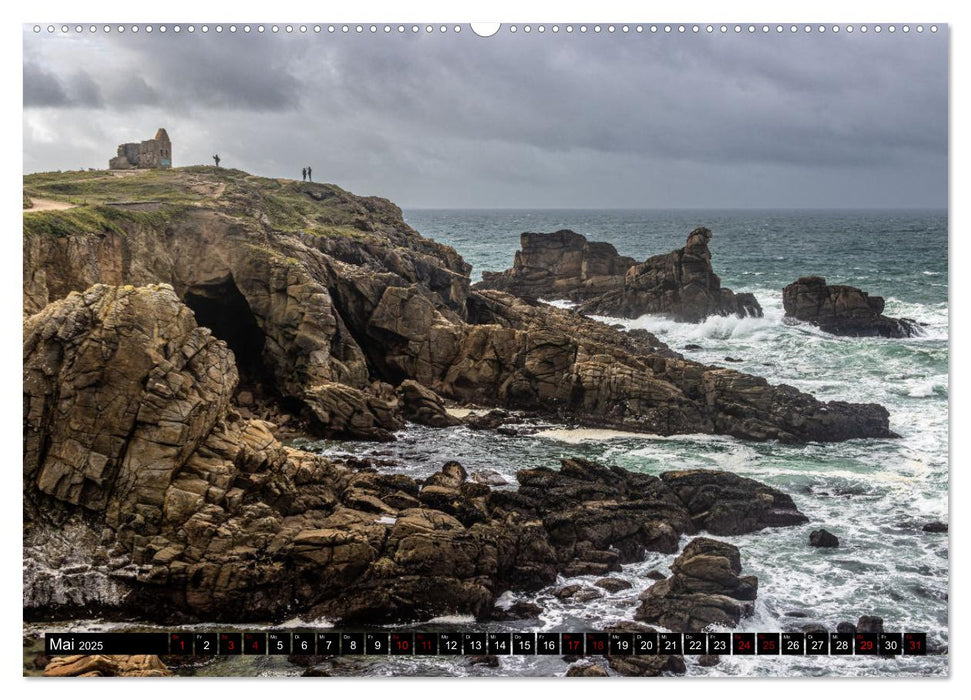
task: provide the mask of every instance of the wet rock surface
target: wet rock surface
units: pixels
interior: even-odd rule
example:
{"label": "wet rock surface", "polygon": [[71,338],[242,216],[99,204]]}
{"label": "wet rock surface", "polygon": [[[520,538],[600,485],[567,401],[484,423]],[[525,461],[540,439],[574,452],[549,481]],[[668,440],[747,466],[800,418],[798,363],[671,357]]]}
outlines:
{"label": "wet rock surface", "polygon": [[834,548],[839,547],[840,543],[838,537],[824,529],[811,531],[809,538],[809,545],[813,547],[828,548]]}
{"label": "wet rock surface", "polygon": [[882,297],[872,296],[857,288],[846,285],[827,285],[825,278],[815,276],[806,276],[787,286],[783,291],[783,300],[786,316],[818,326],[823,331],[837,335],[850,336],[873,336],[893,338],[911,337],[923,333],[919,324],[911,319],[886,317],[883,313],[885,302]]}
{"label": "wet rock surface", "polygon": [[763,316],[763,310],[752,293],[737,293],[723,287],[711,264],[711,252],[708,245],[713,235],[708,228],[698,227],[689,234],[684,247],[665,254],[654,256],[630,268],[625,276],[623,285],[581,305],[580,311],[587,314],[636,318],[646,314],[663,315],[679,321],[697,323],[710,316]]}
{"label": "wet rock surface", "polygon": [[588,241],[584,236],[569,230],[561,230],[553,233],[522,233],[520,239],[521,249],[516,252],[513,267],[505,272],[484,272],[477,288],[501,290],[522,297],[579,301],[595,297],[622,285],[628,269],[638,262],[633,258],[619,255],[612,244]]}
{"label": "wet rock surface", "polygon": [[[706,472],[660,478],[577,459],[563,459],[560,469],[538,468],[518,472],[519,489],[496,490],[470,479],[461,464],[452,461],[421,482],[400,474],[380,473],[363,460],[342,463],[280,445],[265,422],[242,419],[232,403],[237,377],[229,348],[197,323],[170,287],[163,285],[140,288],[97,285],[83,294],[74,293],[25,321],[24,467],[25,615],[41,618],[84,611],[111,616],[133,611],[159,621],[276,619],[299,612],[349,621],[417,619],[460,612],[487,619],[500,592],[509,589],[534,590],[551,584],[558,574],[604,576],[650,551],[675,552],[680,536],[706,526],[744,532],[774,523],[783,495],[749,480],[726,483],[724,473]],[[710,515],[691,514],[704,497]]]}
{"label": "wet rock surface", "polygon": [[[225,178],[227,194],[196,206],[160,210],[153,219],[120,219],[112,231],[71,231],[59,236],[31,233],[24,238],[24,313],[30,316],[71,291],[82,292],[97,283],[116,285],[169,283],[197,320],[232,349],[246,404],[279,401],[286,410],[277,411],[318,436],[391,441],[406,419],[437,425],[453,424],[435,397],[455,403],[527,411],[559,421],[647,433],[721,433],[754,440],[808,441],[892,436],[886,411],[875,404],[822,403],[787,386],[772,386],[757,377],[687,361],[645,330],[626,333],[576,314],[493,290],[469,288],[469,266],[453,249],[422,237],[405,223],[397,206],[379,198],[357,197],[331,185],[266,180],[230,170],[169,171],[173,189],[196,186],[200,177]],[[683,251],[675,251],[678,304],[729,313],[709,266],[708,235],[698,230]],[[599,280],[612,254],[592,246],[583,268]]]}
{"label": "wet rock surface", "polygon": [[733,628],[742,617],[751,615],[759,581],[753,576],[740,576],[742,570],[738,548],[725,542],[699,537],[689,542],[671,566],[672,576],[651,586],[640,595],[641,603],[635,614],[635,620],[654,623],[676,632],[699,632],[712,623]]}

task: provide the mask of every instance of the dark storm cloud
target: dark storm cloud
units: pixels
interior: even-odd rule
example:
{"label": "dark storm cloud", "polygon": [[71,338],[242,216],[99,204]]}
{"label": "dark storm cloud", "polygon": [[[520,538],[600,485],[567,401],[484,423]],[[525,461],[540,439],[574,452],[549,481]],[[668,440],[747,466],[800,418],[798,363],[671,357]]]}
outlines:
{"label": "dark storm cloud", "polygon": [[54,74],[32,63],[25,63],[23,72],[24,84],[24,107],[99,107],[103,105],[99,88],[90,77],[82,72],[75,73],[62,81]]}
{"label": "dark storm cloud", "polygon": [[240,167],[273,175],[288,175],[309,157],[326,163],[335,180],[417,205],[480,205],[675,206],[839,206],[853,204],[846,185],[858,181],[869,205],[904,203],[940,205],[946,201],[947,115],[946,36],[940,35],[621,35],[501,35],[485,40],[465,32],[459,35],[354,35],[132,34],[75,38],[25,36],[25,107],[25,164],[59,168],[40,154],[55,151],[43,145],[68,122],[67,110],[99,108],[100,132],[132,130],[134,114],[152,120],[142,132],[166,123],[184,162],[198,162],[218,147]]}

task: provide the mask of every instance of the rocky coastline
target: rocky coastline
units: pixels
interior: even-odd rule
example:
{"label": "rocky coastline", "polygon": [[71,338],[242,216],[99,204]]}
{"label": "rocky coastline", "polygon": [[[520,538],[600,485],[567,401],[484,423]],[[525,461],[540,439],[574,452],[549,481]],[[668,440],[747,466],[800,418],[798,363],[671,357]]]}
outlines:
{"label": "rocky coastline", "polygon": [[[587,316],[662,313],[694,323],[710,315],[762,315],[756,298],[724,289],[711,268],[708,229],[695,229],[682,249],[638,263],[570,231],[524,235],[514,269],[470,285],[470,267],[455,250],[418,235],[388,200],[353,195],[332,185],[271,180],[236,171],[200,167],[131,176],[162,179],[166,205],[156,212],[117,211],[101,205],[24,214],[24,616],[31,620],[139,617],[161,623],[279,621],[298,614],[367,625],[457,614],[496,620],[501,593],[551,588],[560,576],[610,576],[653,551],[678,555],[670,575],[645,591],[633,620],[692,631],[713,623],[731,626],[750,609],[758,583],[742,575],[738,549],[710,538],[807,523],[787,493],[720,470],[667,471],[655,477],[568,456],[557,468],[519,469],[512,487],[468,475],[459,458],[420,480],[367,460],[333,459],[287,446],[280,439],[301,433],[347,440],[390,441],[404,425],[491,427],[488,414],[459,419],[445,408],[469,405],[530,412],[558,422],[664,435],[699,433],[793,444],[893,437],[886,409],[876,404],[820,401],[806,393],[734,370],[690,361],[648,332],[622,332]],[[678,672],[676,660],[651,669],[616,658],[610,668],[630,676]],[[61,660],[63,675],[74,669],[125,674],[106,661]],[[535,299],[557,296],[581,303],[579,311],[556,309]],[[137,661],[135,675],[164,675],[164,666]]]}

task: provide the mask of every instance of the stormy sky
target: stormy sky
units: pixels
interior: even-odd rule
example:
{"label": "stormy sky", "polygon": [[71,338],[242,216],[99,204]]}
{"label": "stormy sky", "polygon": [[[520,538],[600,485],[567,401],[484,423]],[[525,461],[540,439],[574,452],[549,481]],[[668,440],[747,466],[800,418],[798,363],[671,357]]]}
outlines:
{"label": "stormy sky", "polygon": [[947,31],[916,33],[680,34],[508,33],[481,39],[464,27],[461,33],[296,34],[137,33],[24,33],[24,172],[106,167],[118,144],[152,137],[159,126],[170,133],[175,166],[209,163],[216,152],[224,165],[267,176],[299,178],[301,166],[312,165],[316,180],[334,182],[354,192],[385,196],[405,207],[578,207],[595,208],[942,207],[947,205]]}

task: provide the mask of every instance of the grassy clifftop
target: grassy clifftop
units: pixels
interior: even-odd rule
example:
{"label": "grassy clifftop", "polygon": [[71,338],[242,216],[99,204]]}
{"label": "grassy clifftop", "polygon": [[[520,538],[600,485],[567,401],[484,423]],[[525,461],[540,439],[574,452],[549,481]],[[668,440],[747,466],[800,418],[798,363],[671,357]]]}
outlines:
{"label": "grassy clifftop", "polygon": [[51,200],[72,209],[24,210],[24,234],[71,235],[78,233],[114,230],[125,220],[153,223],[191,207],[205,207],[242,219],[253,220],[277,232],[301,232],[327,237],[365,238],[378,225],[404,226],[400,210],[387,200],[371,197],[358,197],[334,185],[254,176],[240,170],[202,166],[166,170],[46,172],[24,175],[23,182],[25,200]]}

